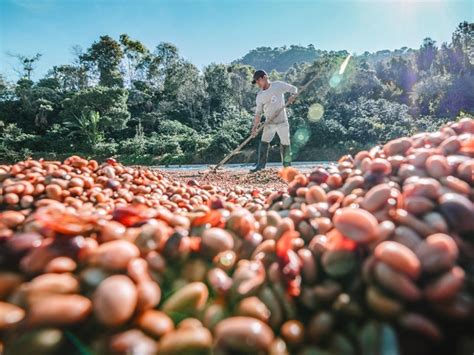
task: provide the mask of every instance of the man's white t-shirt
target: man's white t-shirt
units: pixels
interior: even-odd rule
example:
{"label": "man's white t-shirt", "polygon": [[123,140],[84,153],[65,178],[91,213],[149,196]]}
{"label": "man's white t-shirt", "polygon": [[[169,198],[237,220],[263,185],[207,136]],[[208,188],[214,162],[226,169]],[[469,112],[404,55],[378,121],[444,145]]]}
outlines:
{"label": "man's white t-shirt", "polygon": [[[263,112],[267,120],[271,119],[276,112],[285,106],[284,93],[288,92],[292,94],[296,94],[298,90],[297,87],[281,81],[274,81],[270,83],[269,89],[261,90],[257,93],[256,102],[256,114],[261,115]],[[276,124],[287,123],[288,121],[286,109],[283,109],[281,113],[268,124]]]}

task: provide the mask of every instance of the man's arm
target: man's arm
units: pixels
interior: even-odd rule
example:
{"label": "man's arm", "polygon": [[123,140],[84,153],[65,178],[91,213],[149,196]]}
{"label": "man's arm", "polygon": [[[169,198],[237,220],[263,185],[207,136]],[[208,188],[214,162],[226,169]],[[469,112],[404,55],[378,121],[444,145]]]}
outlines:
{"label": "man's arm", "polygon": [[295,101],[297,92],[298,92],[298,88],[297,87],[290,84],[284,82],[280,82],[283,92],[283,93],[287,92],[291,94],[291,95],[288,99],[288,103],[291,104]]}
{"label": "man's arm", "polygon": [[298,88],[297,87],[287,83],[283,82],[281,82],[282,87],[285,93],[286,92],[291,93],[293,95],[297,94],[298,90]]}
{"label": "man's arm", "polygon": [[253,122],[251,135],[254,137],[257,135],[257,129],[260,123],[261,118],[260,114],[256,114]]}
{"label": "man's arm", "polygon": [[252,136],[255,136],[258,125],[260,124],[261,116],[263,112],[263,105],[260,101],[258,96],[257,95],[256,102],[256,111],[255,116],[252,127],[252,133],[251,131]]}

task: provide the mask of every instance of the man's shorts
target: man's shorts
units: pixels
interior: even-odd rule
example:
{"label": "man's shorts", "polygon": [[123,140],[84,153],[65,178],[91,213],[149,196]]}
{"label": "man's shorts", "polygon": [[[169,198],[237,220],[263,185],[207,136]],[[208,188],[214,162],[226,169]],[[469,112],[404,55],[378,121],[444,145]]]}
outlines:
{"label": "man's shorts", "polygon": [[289,126],[289,122],[282,122],[284,123],[273,124],[269,124],[264,127],[262,135],[261,141],[266,143],[270,143],[273,139],[276,133],[278,134],[280,141],[281,145],[290,145]]}

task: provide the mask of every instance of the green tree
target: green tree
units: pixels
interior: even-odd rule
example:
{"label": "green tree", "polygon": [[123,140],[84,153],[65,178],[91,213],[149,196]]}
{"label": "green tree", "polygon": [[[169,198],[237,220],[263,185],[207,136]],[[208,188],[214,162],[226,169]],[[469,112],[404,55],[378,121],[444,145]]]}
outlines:
{"label": "green tree", "polygon": [[[442,43],[438,48],[433,40],[426,38],[418,49],[402,48],[352,56],[344,72],[340,73],[341,65],[348,55],[348,51],[322,51],[310,46],[259,47],[230,65],[212,64],[201,70],[180,56],[177,46],[163,41],[151,52],[142,43],[123,34],[117,42],[109,36],[102,36],[84,52],[78,47],[73,47],[73,63],[53,67],[44,78],[33,80],[34,68],[39,56],[24,56],[20,63],[20,81],[10,82],[0,75],[0,154],[12,160],[23,158],[34,150],[68,153],[73,151],[101,157],[113,155],[118,151],[125,162],[150,163],[157,161],[164,163],[206,162],[217,159],[232,149],[249,133],[257,88],[250,83],[255,67],[268,70],[271,80],[283,80],[300,87],[314,78],[314,82],[289,110],[293,142],[298,141],[298,156],[306,158],[310,152],[333,159],[347,151],[353,152],[369,143],[373,144],[421,130],[433,130],[458,116],[460,112],[474,113],[474,79],[473,46],[474,23],[462,22],[455,30],[450,43]],[[307,119],[309,108],[316,103],[323,107],[325,114],[318,120]]]}
{"label": "green tree", "polygon": [[465,21],[458,25],[454,32],[452,36],[452,46],[455,51],[462,59],[464,66],[467,66],[468,62],[472,67],[474,64],[474,23],[470,23]]}
{"label": "green tree", "polygon": [[30,56],[19,54],[11,54],[12,57],[16,58],[19,64],[19,68],[15,69],[18,74],[19,74],[20,78],[26,78],[27,80],[31,80],[32,74],[34,70],[36,64],[40,59],[42,56],[42,54],[38,53],[37,54]]}
{"label": "green tree", "polygon": [[413,112],[417,115],[438,115],[440,108],[440,104],[449,88],[452,84],[453,79],[451,75],[432,75],[422,79],[415,84],[410,95],[410,100]]}
{"label": "green tree", "polygon": [[474,113],[474,73],[463,73],[460,75],[455,77],[440,100],[439,107],[436,113],[437,115],[449,117],[456,117],[461,111],[465,112]]}
{"label": "green tree", "polygon": [[144,67],[146,71],[147,81],[154,86],[157,90],[163,91],[164,87],[163,87],[169,68],[173,66],[176,62],[180,60],[179,52],[176,46],[170,43],[166,42],[161,42],[155,49],[153,53],[147,57],[145,62]]}
{"label": "green tree", "polygon": [[33,146],[34,148],[38,137],[34,135],[26,133],[14,123],[10,123],[6,124],[2,121],[0,121],[0,162],[4,163],[6,162],[10,163],[25,159],[31,156]]}
{"label": "green tree", "polygon": [[58,65],[60,66],[55,66],[48,72],[47,76],[56,80],[58,84],[58,91],[65,94],[81,90],[87,86],[87,72],[83,66],[69,65]]}
{"label": "green tree", "polygon": [[236,98],[237,106],[240,112],[244,110],[249,111],[254,107],[255,103],[255,95],[257,90],[252,84],[253,72],[253,68],[248,65],[237,64],[233,64],[228,67],[228,71],[230,75],[231,84],[233,93]]}
{"label": "green tree", "polygon": [[214,112],[221,112],[228,108],[234,104],[231,76],[227,68],[224,64],[211,64],[204,69],[204,77],[206,88],[206,92],[208,96],[209,111],[210,115]]}
{"label": "green tree", "polygon": [[416,56],[416,60],[417,66],[419,71],[426,71],[430,70],[431,66],[435,59],[439,48],[436,47],[436,42],[429,37],[424,39],[422,44]]}
{"label": "green tree", "polygon": [[145,64],[144,63],[147,59],[150,54],[149,50],[139,41],[133,40],[126,34],[122,34],[119,39],[124,55],[125,62],[124,65],[125,69],[124,71],[128,82],[128,86],[131,86],[134,81],[140,78],[141,70]]}
{"label": "green tree", "polygon": [[99,84],[103,86],[112,87],[116,86],[121,87],[123,86],[123,79],[120,70],[120,64],[124,56],[123,51],[119,43],[109,36],[101,36],[99,41],[93,43],[91,47],[80,58],[83,63],[87,63],[92,71],[97,70],[99,78]]}
{"label": "green tree", "polygon": [[286,72],[292,65],[305,62],[308,63],[312,62],[325,52],[314,48],[314,45],[311,44],[306,47],[297,45],[284,46],[272,48],[270,47],[259,47],[249,52],[242,58],[233,62],[252,66],[258,69],[263,69],[270,73],[273,69],[279,72]]}
{"label": "green tree", "polygon": [[99,113],[94,111],[86,111],[77,116],[75,115],[65,122],[66,127],[70,128],[70,135],[77,140],[75,140],[80,148],[93,152],[99,144],[104,141],[104,134],[101,128],[101,117]]}
{"label": "green tree", "polygon": [[76,93],[71,97],[66,99],[62,102],[63,108],[61,115],[64,121],[68,121],[72,120],[76,117],[80,117],[83,112],[93,111],[98,112],[101,118],[100,123],[101,129],[111,132],[118,131],[124,128],[130,118],[130,114],[127,108],[128,90],[121,88],[110,88],[102,86],[95,87],[82,90]]}
{"label": "green tree", "polygon": [[388,69],[390,80],[396,87],[400,89],[400,95],[397,99],[399,102],[407,104],[409,103],[409,95],[412,89],[413,85],[417,82],[418,76],[417,70],[413,63],[412,59],[408,58],[399,57],[395,57],[390,60],[389,64]]}
{"label": "green tree", "polygon": [[204,88],[204,81],[198,69],[191,63],[184,61],[177,63],[172,67],[165,83],[166,90],[163,96],[169,102],[175,102],[169,106],[173,109],[170,111],[171,117],[175,117],[184,123],[188,124],[195,129],[201,129],[200,124],[203,114],[203,104],[206,98],[206,94]]}
{"label": "green tree", "polygon": [[57,84],[54,80],[42,79],[36,84],[32,81],[25,78],[18,81],[15,90],[16,97],[18,98],[20,107],[18,114],[15,120],[21,128],[36,131],[45,129],[54,121],[54,117],[51,117],[53,113],[57,113],[61,103],[62,97],[57,91]]}

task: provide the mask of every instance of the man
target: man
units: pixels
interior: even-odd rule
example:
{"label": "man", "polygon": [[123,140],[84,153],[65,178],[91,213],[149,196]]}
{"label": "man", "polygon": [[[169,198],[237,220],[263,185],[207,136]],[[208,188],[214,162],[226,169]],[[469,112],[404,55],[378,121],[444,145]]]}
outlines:
{"label": "man", "polygon": [[[286,111],[284,94],[288,92],[292,94],[288,100],[290,104],[295,100],[297,92],[297,88],[294,86],[281,81],[270,81],[267,74],[264,70],[257,70],[254,74],[252,83],[257,84],[260,89],[256,98],[256,112],[251,135],[256,136],[257,132],[257,128],[261,120],[262,113],[264,114],[267,121],[268,122],[264,128],[262,134],[257,165],[251,172],[255,172],[265,168],[268,157],[269,146],[276,133],[279,137],[280,141],[280,149],[282,162],[285,167],[291,165],[291,156],[289,130],[289,125]],[[282,111],[275,117],[275,113]]]}

